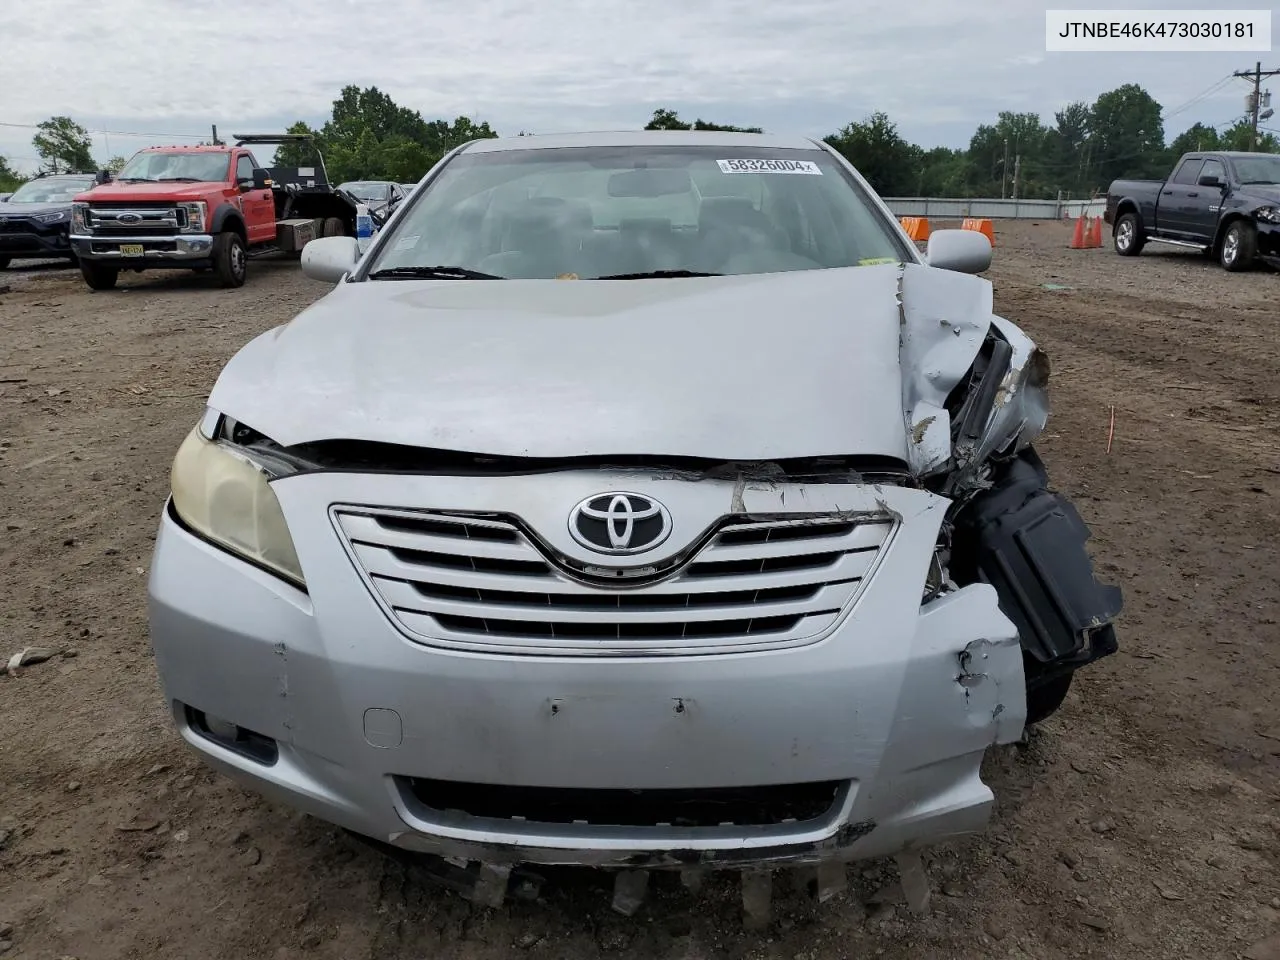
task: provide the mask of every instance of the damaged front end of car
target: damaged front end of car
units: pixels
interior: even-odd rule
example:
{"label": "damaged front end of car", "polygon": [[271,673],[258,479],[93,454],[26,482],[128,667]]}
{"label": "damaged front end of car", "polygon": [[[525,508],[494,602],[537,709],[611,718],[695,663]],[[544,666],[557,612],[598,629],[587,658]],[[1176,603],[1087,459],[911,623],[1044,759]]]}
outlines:
{"label": "damaged front end of car", "polygon": [[1049,487],[1048,474],[1033,445],[1049,418],[1049,359],[1018,326],[991,313],[991,287],[920,274],[907,267],[901,284],[903,400],[911,435],[911,463],[923,486],[951,500],[940,543],[941,562],[955,584],[988,583],[996,589],[1001,610],[1016,626],[1024,657],[1028,725],[1045,719],[1061,705],[1075,670],[1117,650],[1114,622],[1123,608],[1121,590],[1097,581],[1086,545],[1091,533],[1072,503]]}

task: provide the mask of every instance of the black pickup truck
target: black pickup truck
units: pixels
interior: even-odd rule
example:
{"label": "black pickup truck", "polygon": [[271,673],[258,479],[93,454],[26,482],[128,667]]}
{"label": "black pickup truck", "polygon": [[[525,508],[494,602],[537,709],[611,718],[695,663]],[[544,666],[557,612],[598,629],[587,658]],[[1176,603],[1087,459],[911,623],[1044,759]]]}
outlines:
{"label": "black pickup truck", "polygon": [[1104,221],[1111,226],[1114,248],[1122,256],[1137,256],[1148,241],[1199,249],[1215,256],[1227,271],[1247,270],[1259,257],[1274,264],[1280,261],[1280,154],[1217,151],[1187,153],[1178,161],[1170,178],[1164,181],[1140,180],[1115,180],[1108,190]]}

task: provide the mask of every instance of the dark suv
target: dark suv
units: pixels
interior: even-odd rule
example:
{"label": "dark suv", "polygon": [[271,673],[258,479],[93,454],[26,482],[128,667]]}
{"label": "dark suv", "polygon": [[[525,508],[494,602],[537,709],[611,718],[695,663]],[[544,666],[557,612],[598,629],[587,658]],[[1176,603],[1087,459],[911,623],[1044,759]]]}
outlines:
{"label": "dark suv", "polygon": [[0,202],[0,269],[5,269],[13,259],[28,258],[46,259],[65,258],[74,263],[76,259],[69,240],[72,204],[76,196],[93,188],[97,178],[90,174],[45,176],[28,182],[17,189],[7,201]]}

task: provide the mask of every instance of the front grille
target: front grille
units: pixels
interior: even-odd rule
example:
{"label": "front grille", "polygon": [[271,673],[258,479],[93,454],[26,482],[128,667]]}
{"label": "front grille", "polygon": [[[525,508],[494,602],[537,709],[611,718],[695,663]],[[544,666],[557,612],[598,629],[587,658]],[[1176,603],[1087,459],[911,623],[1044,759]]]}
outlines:
{"label": "front grille", "polygon": [[0,234],[23,234],[31,232],[35,225],[32,221],[25,219],[12,219],[5,221],[0,219]]}
{"label": "front grille", "polygon": [[396,778],[402,797],[433,811],[484,820],[517,820],[528,824],[579,825],[643,828],[710,828],[728,826],[776,826],[817,821],[830,814],[846,783],[834,781],[749,787],[693,789],[591,789],[506,786],[411,778]]}
{"label": "front grille", "polygon": [[816,640],[829,628],[858,592],[892,528],[891,519],[815,516],[759,521],[731,517],[663,579],[642,584],[595,581],[573,572],[534,541],[514,518],[375,510],[339,506],[333,514],[353,559],[384,610],[412,637],[430,645],[590,656],[672,655],[740,652],[798,645]]}
{"label": "front grille", "polygon": [[142,235],[161,236],[176,235],[186,222],[185,211],[169,203],[158,205],[149,204],[109,205],[94,205],[89,208],[86,225],[93,235],[108,237],[122,237]]}

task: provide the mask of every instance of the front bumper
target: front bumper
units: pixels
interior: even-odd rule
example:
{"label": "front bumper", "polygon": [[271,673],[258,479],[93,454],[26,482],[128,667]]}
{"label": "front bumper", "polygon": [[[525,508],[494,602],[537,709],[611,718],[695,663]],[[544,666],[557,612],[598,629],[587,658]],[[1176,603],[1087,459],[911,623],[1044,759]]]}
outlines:
{"label": "front bumper", "polygon": [[[69,240],[79,259],[113,263],[128,269],[207,266],[212,256],[214,239],[211,235],[192,234],[167,236],[109,237],[72,234]],[[141,247],[141,252],[131,251],[130,247]]]}
{"label": "front bumper", "polygon": [[[159,532],[149,588],[151,630],[159,673],[181,735],[210,764],[256,790],[325,820],[406,849],[488,862],[573,864],[615,867],[740,866],[883,856],[984,828],[994,796],[978,775],[986,748],[1021,736],[1026,710],[1019,639],[987,584],[966,587],[920,607],[921,590],[940,524],[943,500],[915,490],[841,486],[832,494],[780,485],[745,491],[745,511],[756,514],[832,508],[888,508],[900,521],[870,580],[828,634],[808,645],[773,651],[695,656],[605,658],[474,653],[425,645],[397,630],[358,575],[326,515],[331,503],[419,503],[453,509],[429,478],[311,474],[275,482],[310,588],[306,594],[191,535],[167,511]],[[698,791],[823,783],[838,785],[826,810],[791,822],[681,826],[664,823],[555,822],[431,805],[413,785],[422,781],[550,791]],[[236,724],[274,743],[266,759],[209,736],[191,710]],[[457,488],[473,505],[513,481],[548,483],[545,478],[472,479]],[[567,503],[611,482],[594,474],[568,475]],[[713,482],[700,481],[700,493],[715,493]]]}
{"label": "front bumper", "polygon": [[61,226],[55,225],[45,228],[24,224],[20,222],[16,225],[11,222],[0,226],[0,257],[11,258],[66,258],[71,256],[72,249],[69,239],[68,224],[64,221]]}
{"label": "front bumper", "polygon": [[1255,220],[1257,231],[1257,252],[1259,256],[1274,259],[1280,258],[1280,224],[1270,223],[1260,220]]}

